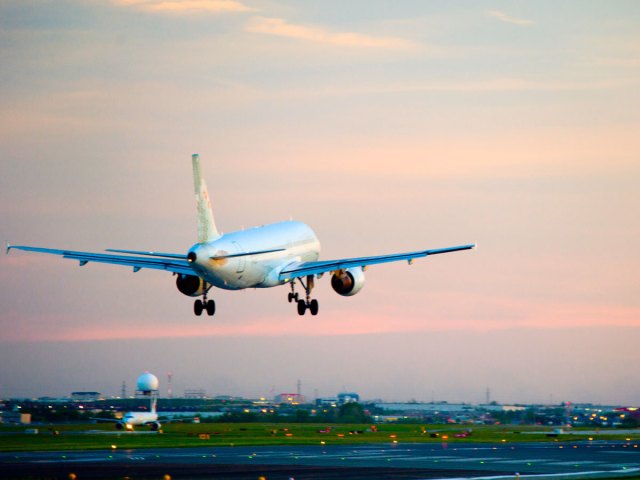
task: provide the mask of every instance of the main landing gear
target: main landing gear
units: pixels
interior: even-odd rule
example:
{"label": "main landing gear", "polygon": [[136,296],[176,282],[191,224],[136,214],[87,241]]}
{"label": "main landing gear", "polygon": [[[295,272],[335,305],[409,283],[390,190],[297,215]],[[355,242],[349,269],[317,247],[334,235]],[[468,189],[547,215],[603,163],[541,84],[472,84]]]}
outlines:
{"label": "main landing gear", "polygon": [[201,316],[205,309],[209,316],[214,316],[216,308],[215,301],[211,299],[207,300],[207,294],[206,289],[202,300],[197,299],[194,304],[194,312],[196,316]]}
{"label": "main landing gear", "polygon": [[314,275],[308,275],[306,279],[306,285],[301,278],[297,279],[305,290],[305,299],[299,299],[299,295],[295,291],[295,280],[291,282],[291,291],[288,295],[289,304],[295,300],[297,306],[297,311],[300,316],[305,315],[307,308],[313,316],[317,315],[319,310],[319,302],[315,299],[310,299],[310,295],[314,285]]}

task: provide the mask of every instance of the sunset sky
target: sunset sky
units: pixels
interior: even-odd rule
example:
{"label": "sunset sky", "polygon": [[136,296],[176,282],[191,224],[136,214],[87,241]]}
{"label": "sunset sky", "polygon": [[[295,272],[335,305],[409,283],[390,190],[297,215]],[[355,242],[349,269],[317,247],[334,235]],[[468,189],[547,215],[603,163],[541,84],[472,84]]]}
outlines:
{"label": "sunset sky", "polygon": [[479,242],[479,250],[369,268],[364,290],[349,299],[333,293],[326,275],[313,293],[320,303],[320,315],[299,317],[287,300],[288,287],[237,292],[211,290],[219,308],[215,317],[194,317],[191,299],[180,294],[170,273],[89,263],[80,269],[75,261],[17,251],[0,257],[0,397],[66,395],[75,390],[96,390],[111,396],[146,370],[156,373],[165,389],[167,372],[173,372],[173,391],[203,387],[208,393],[257,396],[294,390],[299,378],[307,395],[333,396],[344,389],[372,398],[481,402],[489,386],[493,399],[504,402],[580,402],[640,404],[640,104],[640,1],[557,1],[225,0],[6,0],[0,3],[0,234],[13,244],[95,251],[107,248],[185,252],[197,241],[190,154],[199,152],[218,227],[226,232],[292,218],[310,224],[322,242],[322,259],[382,254]]}

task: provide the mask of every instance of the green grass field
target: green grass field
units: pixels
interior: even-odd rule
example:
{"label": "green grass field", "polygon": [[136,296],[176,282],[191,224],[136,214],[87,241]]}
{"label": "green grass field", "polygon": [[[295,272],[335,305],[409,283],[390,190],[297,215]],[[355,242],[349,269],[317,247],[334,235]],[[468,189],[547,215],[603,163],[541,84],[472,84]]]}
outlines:
{"label": "green grass field", "polygon": [[[455,437],[465,430],[462,426],[397,425],[389,424],[377,425],[377,431],[368,431],[371,425],[331,425],[330,433],[319,433],[327,428],[327,424],[276,424],[254,423],[243,424],[235,423],[226,424],[220,423],[198,424],[172,423],[163,425],[163,434],[139,434],[128,432],[115,432],[112,424],[53,425],[22,427],[0,426],[0,451],[71,450],[103,449],[154,448],[208,446],[221,446],[304,445],[323,444],[328,445],[347,444],[435,442],[440,443],[473,442],[503,443],[541,441],[562,442],[584,440],[626,440],[640,450],[640,429],[631,434],[579,434],[579,429],[574,430],[574,434],[550,437],[543,433],[526,433],[552,430],[538,427],[510,426],[473,426],[472,434],[464,438]],[[39,434],[24,433],[27,428],[38,428]],[[142,427],[139,431],[148,431]],[[84,434],[88,431],[97,433]],[[439,436],[434,438],[436,432]]]}

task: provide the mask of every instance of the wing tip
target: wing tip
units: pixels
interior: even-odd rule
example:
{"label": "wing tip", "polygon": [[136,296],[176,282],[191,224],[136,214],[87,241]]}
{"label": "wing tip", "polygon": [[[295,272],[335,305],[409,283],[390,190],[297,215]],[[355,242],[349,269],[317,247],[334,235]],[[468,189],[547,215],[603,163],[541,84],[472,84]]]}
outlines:
{"label": "wing tip", "polygon": [[9,241],[6,241],[6,254],[10,254],[9,253],[12,248],[12,246]]}

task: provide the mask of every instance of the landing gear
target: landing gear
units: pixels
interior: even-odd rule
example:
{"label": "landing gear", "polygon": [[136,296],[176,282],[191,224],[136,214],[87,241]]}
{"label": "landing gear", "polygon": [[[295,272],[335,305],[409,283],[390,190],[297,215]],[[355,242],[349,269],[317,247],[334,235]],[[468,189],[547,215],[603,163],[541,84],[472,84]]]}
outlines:
{"label": "landing gear", "polygon": [[207,313],[209,316],[213,316],[215,314],[216,306],[214,300],[208,300],[206,303],[205,310],[206,308]]}
{"label": "landing gear", "polygon": [[198,299],[194,302],[194,312],[196,316],[202,315],[203,311],[206,310],[208,316],[214,316],[216,309],[215,301],[211,299],[208,300],[206,290],[204,294],[202,300]]}
{"label": "landing gear", "polygon": [[297,311],[300,316],[304,315],[307,309],[310,311],[311,315],[317,315],[319,310],[319,304],[316,299],[312,299],[309,297],[314,286],[314,275],[308,275],[306,279],[306,285],[300,277],[298,280],[305,290],[305,300],[299,299],[298,294],[294,292],[294,282],[291,282],[291,287],[292,291],[288,294],[288,299],[290,303],[295,299],[297,306]]}
{"label": "landing gear", "polygon": [[297,303],[299,298],[298,293],[295,292],[294,287],[294,282],[292,282],[290,283],[291,287],[291,291],[288,295],[288,300],[290,304],[291,302],[295,300]]}
{"label": "landing gear", "polygon": [[194,312],[196,316],[200,316],[202,314],[204,307],[202,300],[198,299],[197,299],[194,304]]}
{"label": "landing gear", "polygon": [[309,308],[311,315],[315,316],[316,315],[317,315],[319,308],[319,304],[317,300],[316,299],[312,299],[309,303]]}
{"label": "landing gear", "polygon": [[305,314],[307,306],[305,301],[303,300],[298,300],[297,304],[297,308],[298,314],[302,316],[303,315]]}

